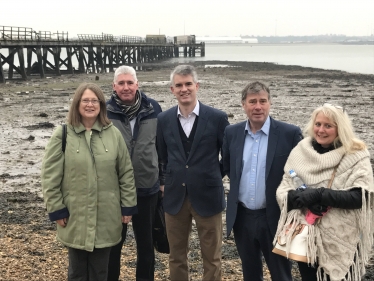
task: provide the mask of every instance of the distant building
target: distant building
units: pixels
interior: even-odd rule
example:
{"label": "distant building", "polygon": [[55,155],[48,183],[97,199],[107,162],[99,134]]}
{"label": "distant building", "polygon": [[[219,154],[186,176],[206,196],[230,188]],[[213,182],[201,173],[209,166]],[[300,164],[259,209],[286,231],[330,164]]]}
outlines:
{"label": "distant building", "polygon": [[257,38],[246,38],[236,37],[220,36],[216,37],[206,36],[204,37],[196,37],[196,43],[204,42],[207,44],[236,44],[247,43],[254,44],[258,43],[258,42]]}
{"label": "distant building", "polygon": [[163,44],[165,44],[167,41],[166,36],[164,35],[146,35],[146,43]]}
{"label": "distant building", "polygon": [[195,44],[196,42],[196,36],[194,35],[181,35],[179,36],[174,36],[174,44]]}
{"label": "distant building", "polygon": [[258,39],[256,38],[243,38],[242,41],[243,39],[243,43],[252,44],[256,44],[258,43]]}

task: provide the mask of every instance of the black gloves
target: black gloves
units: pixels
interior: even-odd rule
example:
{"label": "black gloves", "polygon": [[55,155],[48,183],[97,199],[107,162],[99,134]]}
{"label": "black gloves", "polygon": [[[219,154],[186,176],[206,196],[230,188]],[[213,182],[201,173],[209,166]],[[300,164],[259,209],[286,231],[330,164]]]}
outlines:
{"label": "black gloves", "polygon": [[[317,215],[322,216],[321,212],[326,212],[327,210],[327,206],[322,206],[320,202],[321,195],[323,192],[324,188],[312,189],[307,189],[292,190],[288,192],[288,200],[287,198],[288,206],[288,210],[304,208],[305,207],[311,210],[311,212]],[[311,203],[309,205],[309,202],[313,202]]]}
{"label": "black gloves", "polygon": [[337,190],[325,189],[322,195],[321,200],[321,204],[337,208],[348,209],[358,209],[362,207],[362,192],[361,188],[354,188],[352,189],[347,191],[343,190]]}
{"label": "black gloves", "polygon": [[328,208],[327,206],[322,205],[318,203],[311,205],[307,207],[312,213],[318,216],[323,216],[323,213],[327,212]]}
{"label": "black gloves", "polygon": [[301,203],[296,202],[296,198],[298,198],[299,194],[304,191],[302,190],[290,190],[288,193],[288,199],[287,197],[288,207],[288,211],[292,210],[293,209],[298,209],[303,207],[304,206],[299,204]]}
{"label": "black gloves", "polygon": [[347,209],[358,209],[362,207],[362,192],[361,188],[354,188],[350,190],[333,190],[322,187],[315,189],[311,188],[307,188],[303,190],[292,190],[288,192],[288,211],[295,209],[299,209],[305,207],[309,209],[313,213],[317,215],[321,215],[321,213],[327,211],[327,206],[336,208]]}
{"label": "black gloves", "polygon": [[320,203],[314,204],[306,207],[315,215],[322,216],[322,213],[326,212],[328,208],[327,206],[336,208],[347,209],[358,209],[362,207],[362,190],[359,188],[354,188],[350,190],[339,190],[323,189],[322,195]]}
{"label": "black gloves", "polygon": [[298,194],[297,198],[295,198],[295,202],[298,206],[301,205],[304,207],[310,206],[316,203],[320,203],[322,196],[322,194],[325,189],[326,188],[323,187],[319,188],[315,188],[317,189],[311,188],[306,188],[305,190]]}

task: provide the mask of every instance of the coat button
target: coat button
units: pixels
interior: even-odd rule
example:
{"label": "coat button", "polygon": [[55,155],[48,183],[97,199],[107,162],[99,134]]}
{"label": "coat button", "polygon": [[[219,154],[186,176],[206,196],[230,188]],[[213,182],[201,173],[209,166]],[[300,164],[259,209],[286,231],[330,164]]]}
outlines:
{"label": "coat button", "polygon": [[189,167],[187,164],[186,166],[187,170]]}
{"label": "coat button", "polygon": [[182,186],[185,186],[185,183],[182,183]]}

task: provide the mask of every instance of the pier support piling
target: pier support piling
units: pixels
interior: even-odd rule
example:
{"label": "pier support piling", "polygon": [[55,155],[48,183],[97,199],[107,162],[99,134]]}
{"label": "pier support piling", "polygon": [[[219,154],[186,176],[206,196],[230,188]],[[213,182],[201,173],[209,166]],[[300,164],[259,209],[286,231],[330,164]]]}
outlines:
{"label": "pier support piling", "polygon": [[2,59],[2,55],[0,53],[0,83],[5,83],[5,77],[3,69]]}
{"label": "pier support piling", "polygon": [[45,70],[43,66],[43,59],[41,49],[39,46],[37,49],[36,47],[36,52],[38,63],[38,64],[40,75],[41,78],[45,78]]}
{"label": "pier support piling", "polygon": [[18,53],[18,58],[20,66],[20,73],[22,77],[23,80],[27,80],[27,75],[25,67],[25,63],[23,50],[23,46],[20,46],[17,51]]}
{"label": "pier support piling", "polygon": [[[134,42],[132,38],[122,37],[118,39],[106,34],[101,36],[87,35],[82,35],[76,40],[66,40],[60,37],[54,39],[46,33],[44,37],[17,38],[12,38],[14,33],[10,33],[6,40],[0,37],[0,50],[8,49],[8,56],[0,54],[1,63],[0,68],[0,83],[4,83],[5,79],[21,78],[25,80],[31,75],[39,73],[41,78],[45,78],[46,73],[58,76],[64,73],[85,73],[89,71],[96,73],[104,73],[108,71],[112,72],[118,67],[125,64],[129,65],[133,64],[150,63],[163,60],[169,58],[182,56],[187,57],[195,56],[195,49],[203,56],[205,55],[204,45],[192,43],[186,44],[179,44],[168,42],[148,42],[139,37]],[[14,62],[18,58],[19,65]],[[36,53],[36,58],[32,54]],[[4,68],[8,71],[4,73]],[[14,72],[18,74],[14,77]],[[15,54],[19,57],[14,58]]]}

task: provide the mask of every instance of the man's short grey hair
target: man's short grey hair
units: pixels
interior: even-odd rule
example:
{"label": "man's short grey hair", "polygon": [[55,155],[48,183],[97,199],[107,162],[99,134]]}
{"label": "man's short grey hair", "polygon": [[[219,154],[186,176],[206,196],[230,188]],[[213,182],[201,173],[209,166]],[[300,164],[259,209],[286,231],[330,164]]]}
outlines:
{"label": "man's short grey hair", "polygon": [[242,91],[242,101],[243,103],[246,99],[248,94],[255,94],[261,92],[259,91],[264,91],[268,93],[268,98],[270,101],[270,90],[267,85],[266,85],[263,83],[257,81],[255,82],[249,83]]}
{"label": "man's short grey hair", "polygon": [[171,72],[170,79],[170,84],[173,85],[174,85],[174,81],[173,80],[176,74],[177,75],[186,76],[191,75],[193,79],[193,82],[197,84],[198,80],[197,74],[195,68],[191,65],[179,65]]}
{"label": "man's short grey hair", "polygon": [[128,74],[132,75],[136,83],[138,81],[137,79],[136,72],[134,68],[130,66],[126,66],[124,65],[117,68],[114,74],[114,78],[113,82],[116,83],[118,76],[122,74]]}

